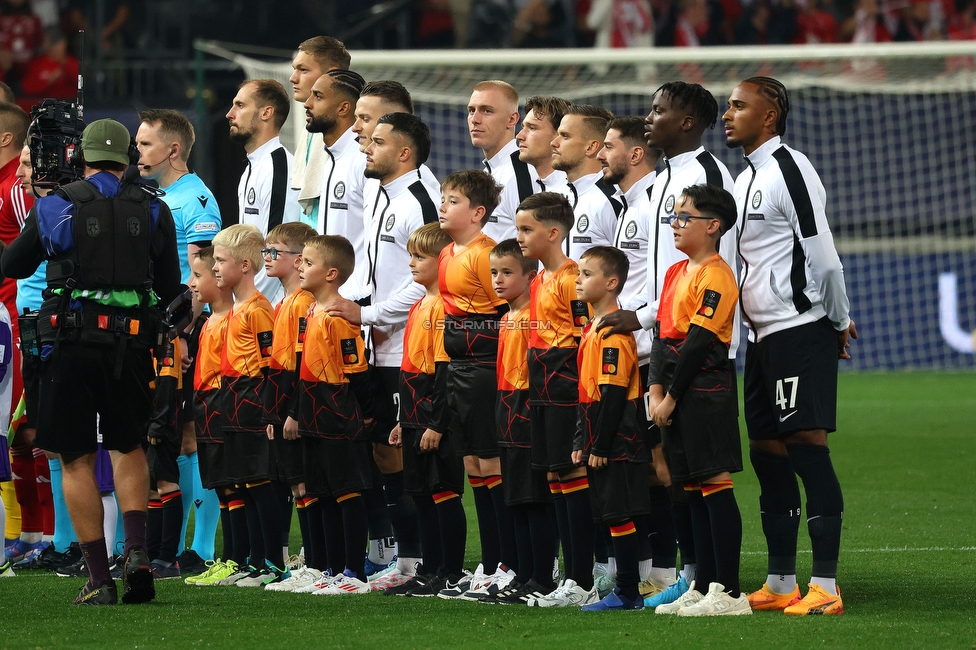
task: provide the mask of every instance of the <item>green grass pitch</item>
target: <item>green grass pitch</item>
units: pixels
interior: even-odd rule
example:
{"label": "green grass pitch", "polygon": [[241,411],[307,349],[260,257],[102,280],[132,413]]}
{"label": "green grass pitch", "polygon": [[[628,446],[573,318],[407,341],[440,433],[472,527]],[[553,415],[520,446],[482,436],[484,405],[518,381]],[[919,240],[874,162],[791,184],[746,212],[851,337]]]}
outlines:
{"label": "green grass pitch", "polygon": [[[210,647],[217,648],[272,648],[351,647],[392,648],[561,648],[634,646],[668,648],[976,648],[976,399],[976,374],[845,374],[840,377],[839,432],[831,437],[831,449],[846,501],[839,582],[847,611],[839,617],[789,618],[777,613],[757,613],[752,616],[702,620],[656,616],[650,612],[593,614],[418,599],[388,598],[378,594],[356,597],[318,597],[235,588],[192,588],[174,580],[157,583],[157,598],[151,605],[84,608],[69,605],[81,582],[31,571],[0,582],[0,648]],[[765,576],[764,544],[759,521],[757,484],[749,464],[735,479],[744,530],[741,576],[744,589],[758,589]],[[809,576],[810,554],[805,529],[801,529],[800,581]],[[474,513],[469,514],[468,562],[473,566],[477,548]]]}

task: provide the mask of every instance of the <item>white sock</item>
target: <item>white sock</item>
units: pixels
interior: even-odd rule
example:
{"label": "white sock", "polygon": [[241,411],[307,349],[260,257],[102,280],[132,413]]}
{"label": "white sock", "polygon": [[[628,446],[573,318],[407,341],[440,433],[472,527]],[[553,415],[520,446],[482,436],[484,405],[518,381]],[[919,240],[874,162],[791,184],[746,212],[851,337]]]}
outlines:
{"label": "white sock", "polygon": [[35,544],[42,541],[43,533],[41,532],[21,532],[20,538],[23,542],[31,544]]}
{"label": "white sock", "polygon": [[642,581],[646,580],[652,575],[653,563],[651,559],[645,560],[639,560],[639,579]]}
{"label": "white sock", "polygon": [[[788,575],[778,575],[768,574],[766,584],[773,593],[783,595],[788,594],[793,592],[797,585],[796,574]],[[833,585],[833,580],[830,581]]]}
{"label": "white sock", "polygon": [[51,543],[53,543],[54,536],[52,535],[42,535],[42,537],[41,541]]}
{"label": "white sock", "polygon": [[685,564],[680,572],[680,574],[685,580],[689,585],[696,579],[697,575],[697,564]]}
{"label": "white sock", "polygon": [[660,584],[670,585],[676,582],[675,574],[675,570],[673,567],[669,568],[665,567],[653,567],[650,571],[650,578]]}
{"label": "white sock", "polygon": [[289,553],[289,547],[285,544],[282,548],[282,556],[286,563],[290,556]]}
{"label": "white sock", "polygon": [[608,563],[595,562],[593,572],[594,576],[600,573],[600,574],[615,575],[611,573],[610,564]]}
{"label": "white sock", "polygon": [[114,494],[110,493],[101,497],[103,508],[103,528],[106,545],[107,554],[110,558],[115,555],[114,550],[118,518],[118,506]]}
{"label": "white sock", "polygon": [[617,573],[617,565],[615,556],[611,556],[607,559],[609,560],[608,565],[608,572],[610,576],[615,577]]}
{"label": "white sock", "polygon": [[828,594],[838,594],[836,586],[836,578],[828,578],[813,576],[810,582],[824,589]]}
{"label": "white sock", "polygon": [[397,568],[402,574],[411,576],[416,575],[416,566],[422,563],[422,559],[418,558],[398,557],[397,562]]}

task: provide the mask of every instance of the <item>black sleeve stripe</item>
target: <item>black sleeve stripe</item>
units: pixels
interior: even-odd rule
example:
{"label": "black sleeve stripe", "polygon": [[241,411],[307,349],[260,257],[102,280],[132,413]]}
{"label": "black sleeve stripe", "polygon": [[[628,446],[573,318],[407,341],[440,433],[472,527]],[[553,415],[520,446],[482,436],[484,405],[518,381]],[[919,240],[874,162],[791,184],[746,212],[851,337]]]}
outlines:
{"label": "black sleeve stripe", "polygon": [[785,147],[781,147],[772,154],[778,163],[786,185],[797,214],[801,235],[806,238],[818,235],[817,224],[808,190],[802,174],[790,153]]}
{"label": "black sleeve stripe", "polygon": [[605,182],[603,177],[596,182],[596,184],[604,194],[605,194],[613,209],[616,217],[619,217],[624,205],[613,196],[614,192],[613,186]]}
{"label": "black sleeve stripe", "polygon": [[268,231],[279,225],[283,222],[286,196],[290,183],[286,150],[282,147],[272,152],[271,157],[273,165],[273,172],[268,224]]}
{"label": "black sleeve stripe", "polygon": [[534,187],[529,169],[528,164],[519,159],[519,152],[517,151],[510,155],[516,180],[519,199],[519,204],[534,193]]}
{"label": "black sleeve stripe", "polygon": [[810,299],[805,295],[804,290],[807,284],[807,278],[805,272],[805,256],[799,239],[794,232],[793,239],[792,261],[790,278],[793,297],[792,301],[798,313],[802,314],[809,310],[812,306]]}
{"label": "black sleeve stripe", "polygon": [[707,151],[704,151],[695,158],[705,171],[706,184],[720,188],[724,188],[723,176],[719,168],[711,154]]}
{"label": "black sleeve stripe", "polygon": [[438,210],[421,181],[416,181],[410,185],[408,189],[418,202],[422,210],[423,220],[425,224],[436,222],[438,221]]}

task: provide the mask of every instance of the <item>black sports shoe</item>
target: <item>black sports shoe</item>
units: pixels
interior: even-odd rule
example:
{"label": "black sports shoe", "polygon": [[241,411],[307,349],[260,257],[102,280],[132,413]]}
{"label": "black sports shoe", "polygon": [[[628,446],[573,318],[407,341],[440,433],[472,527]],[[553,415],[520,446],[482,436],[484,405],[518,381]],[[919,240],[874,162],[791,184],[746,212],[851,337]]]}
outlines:
{"label": "black sports shoe", "polygon": [[[436,597],[440,590],[444,588],[445,584],[444,578],[436,574],[428,574],[426,575],[418,575],[416,584],[413,588],[407,591],[405,595],[409,597]],[[456,581],[459,576],[449,576]]]}
{"label": "black sports shoe", "polygon": [[72,543],[64,553],[57,552],[52,544],[45,548],[30,564],[31,568],[46,569],[44,570],[55,571],[63,567],[73,565],[82,555],[80,549],[77,543]]}
{"label": "black sports shoe", "polygon": [[527,605],[532,601],[543,597],[553,592],[556,588],[556,584],[549,584],[547,585],[538,583],[533,579],[529,579],[518,596],[520,601]]}
{"label": "black sports shoe", "polygon": [[71,565],[61,567],[56,570],[56,575],[60,577],[77,578],[88,578],[89,574],[88,567],[83,556]]}
{"label": "black sports shoe", "polygon": [[175,559],[183,576],[188,576],[201,574],[208,569],[205,562],[196,552],[191,549],[187,549]]}
{"label": "black sports shoe", "polygon": [[479,602],[489,604],[524,604],[524,601],[519,600],[519,595],[526,587],[516,579],[513,579],[505,588],[492,595],[488,594],[479,598]]}
{"label": "black sports shoe", "polygon": [[140,548],[132,548],[125,556],[123,560],[123,571],[122,576],[123,588],[122,603],[127,604],[137,604],[151,601],[155,596],[155,591],[149,558],[145,550]]}
{"label": "black sports shoe", "polygon": [[117,604],[118,598],[117,588],[114,580],[108,580],[96,585],[92,585],[87,582],[82,586],[77,597],[73,601],[73,605],[113,605]]}
{"label": "black sports shoe", "polygon": [[387,596],[405,596],[409,591],[423,583],[426,577],[425,574],[418,573],[405,583],[399,586],[387,588],[382,592]]}

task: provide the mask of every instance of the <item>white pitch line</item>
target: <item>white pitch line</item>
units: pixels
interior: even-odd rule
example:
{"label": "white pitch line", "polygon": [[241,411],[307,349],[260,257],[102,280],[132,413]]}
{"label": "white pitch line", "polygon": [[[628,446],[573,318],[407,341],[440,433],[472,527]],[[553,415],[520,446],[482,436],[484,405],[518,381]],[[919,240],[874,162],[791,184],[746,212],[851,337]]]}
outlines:
{"label": "white pitch line", "polygon": [[[921,553],[928,552],[969,552],[976,551],[976,547],[970,546],[965,547],[922,547],[914,548],[908,547],[864,549],[847,549],[841,548],[841,553],[910,553],[917,552]],[[768,551],[743,551],[741,555],[766,555]],[[811,554],[812,550],[800,550],[797,554]]]}

